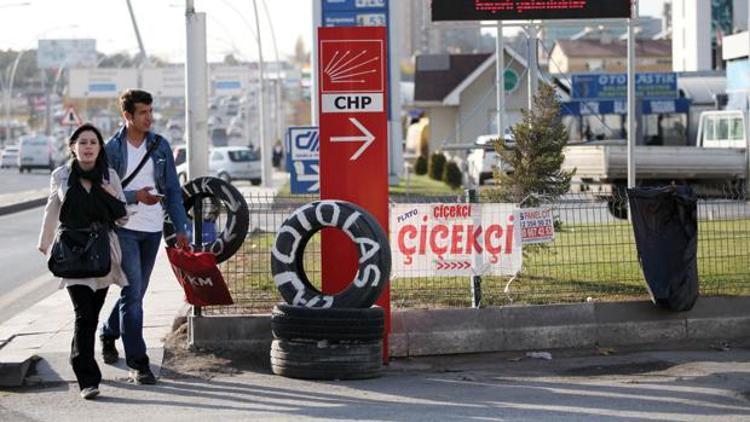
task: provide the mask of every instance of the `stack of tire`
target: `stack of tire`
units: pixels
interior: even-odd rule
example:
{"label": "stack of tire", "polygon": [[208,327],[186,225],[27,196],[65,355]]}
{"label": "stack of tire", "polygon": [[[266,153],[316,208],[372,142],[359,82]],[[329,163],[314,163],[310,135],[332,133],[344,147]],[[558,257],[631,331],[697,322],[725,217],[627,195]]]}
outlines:
{"label": "stack of tire", "polygon": [[[271,325],[274,338],[271,347],[271,367],[274,374],[296,378],[325,380],[370,378],[379,376],[382,369],[383,354],[384,312],[382,307],[372,306],[390,279],[391,255],[387,236],[373,216],[355,204],[343,201],[326,200],[312,202],[297,209],[280,225],[272,252],[272,271],[277,288],[286,302],[273,307]],[[336,228],[346,233],[359,249],[358,271],[352,283],[335,295],[325,295],[312,285],[304,272],[303,259],[305,246],[315,233],[324,228]]]}

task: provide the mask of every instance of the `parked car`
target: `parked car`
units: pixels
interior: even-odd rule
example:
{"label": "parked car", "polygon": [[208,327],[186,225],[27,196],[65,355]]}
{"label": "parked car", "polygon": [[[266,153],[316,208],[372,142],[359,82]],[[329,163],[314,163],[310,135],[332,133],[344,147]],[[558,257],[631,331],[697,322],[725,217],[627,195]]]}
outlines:
{"label": "parked car", "polygon": [[[494,147],[494,140],[498,139],[499,135],[480,135],[475,142],[476,148],[471,151],[467,157],[468,171],[468,176],[471,182],[477,185],[481,185],[494,178],[494,170],[499,162],[499,157]],[[511,146],[514,141],[512,135],[506,133],[505,140]],[[507,164],[503,164],[503,171],[511,170]]]}
{"label": "parked car", "polygon": [[18,145],[19,149],[18,160],[18,168],[21,173],[25,170],[29,172],[33,169],[45,169],[54,170],[58,161],[62,161],[53,137],[42,135],[27,135],[20,137]]}
{"label": "parked car", "polygon": [[184,163],[186,162],[186,145],[182,144],[182,145],[173,146],[173,155],[175,166],[179,166]]}
{"label": "parked car", "polygon": [[[230,146],[228,147],[214,147],[209,149],[209,175],[220,178],[228,182],[235,180],[248,180],[254,185],[260,185],[262,174],[260,156],[254,151],[247,147],[239,146]],[[181,182],[184,183],[187,179],[187,163],[185,162],[177,166],[177,172]]]}
{"label": "parked car", "polygon": [[13,168],[18,167],[18,153],[19,151],[17,146],[7,146],[2,152],[0,156],[0,168]]}

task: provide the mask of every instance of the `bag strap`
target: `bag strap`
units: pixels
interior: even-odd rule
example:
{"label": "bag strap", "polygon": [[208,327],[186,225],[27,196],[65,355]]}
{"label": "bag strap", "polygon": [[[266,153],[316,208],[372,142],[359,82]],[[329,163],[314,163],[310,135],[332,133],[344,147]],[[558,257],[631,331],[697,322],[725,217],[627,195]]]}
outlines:
{"label": "bag strap", "polygon": [[140,171],[150,157],[152,153],[156,148],[161,139],[157,136],[155,141],[148,149],[145,155],[133,172],[120,183],[123,189],[129,184]]}

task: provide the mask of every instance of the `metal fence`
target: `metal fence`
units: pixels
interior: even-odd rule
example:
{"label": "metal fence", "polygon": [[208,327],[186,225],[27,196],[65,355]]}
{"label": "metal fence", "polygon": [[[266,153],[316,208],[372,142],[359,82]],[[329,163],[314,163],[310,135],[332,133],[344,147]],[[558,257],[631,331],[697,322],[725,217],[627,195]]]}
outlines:
{"label": "metal fence", "polygon": [[[627,219],[620,218],[627,200],[615,193],[606,200],[592,193],[586,192],[566,195],[553,201],[546,201],[541,206],[552,207],[557,222],[554,243],[524,248],[523,270],[514,277],[481,277],[482,306],[494,306],[515,303],[535,304],[642,299],[648,298],[648,293],[638,261],[632,228]],[[267,313],[281,298],[274,285],[270,265],[270,252],[277,229],[286,217],[298,207],[319,198],[312,196],[260,194],[244,192],[250,211],[250,228],[246,240],[238,253],[220,266],[235,301],[235,305],[203,308],[204,314],[234,314]],[[725,190],[717,197],[717,191],[699,198],[698,207],[699,226],[698,259],[701,295],[750,295],[750,206],[742,193]],[[391,300],[393,308],[469,307],[472,303],[472,283],[469,276],[458,277],[398,278],[391,280]],[[311,282],[320,289],[320,232],[308,244],[304,253],[304,269]],[[449,196],[411,195],[391,195],[392,203],[452,203],[465,202],[464,194]]]}

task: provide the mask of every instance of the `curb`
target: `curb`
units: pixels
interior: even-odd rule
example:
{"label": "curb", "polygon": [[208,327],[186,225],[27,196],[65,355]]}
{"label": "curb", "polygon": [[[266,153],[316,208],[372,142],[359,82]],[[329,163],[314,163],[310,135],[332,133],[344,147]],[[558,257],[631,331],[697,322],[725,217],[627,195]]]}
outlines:
{"label": "curb", "polygon": [[41,197],[43,198],[38,198],[6,205],[0,205],[0,216],[6,215],[39,207],[46,205],[47,197]]}
{"label": "curb", "polygon": [[[659,308],[649,302],[588,303],[555,305],[512,306],[475,309],[413,309],[393,311],[390,351],[392,357],[426,356],[475,353],[578,348],[598,346],[618,346],[643,345],[664,342],[674,343],[718,339],[726,340],[750,338],[750,297],[700,297],[692,311],[678,313]],[[191,346],[208,349],[233,349],[268,354],[272,338],[269,314],[247,316],[189,316],[188,341]]]}

